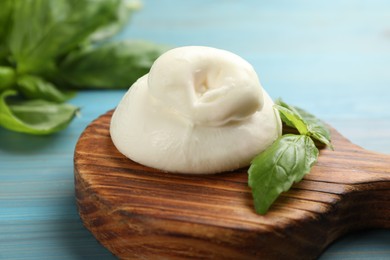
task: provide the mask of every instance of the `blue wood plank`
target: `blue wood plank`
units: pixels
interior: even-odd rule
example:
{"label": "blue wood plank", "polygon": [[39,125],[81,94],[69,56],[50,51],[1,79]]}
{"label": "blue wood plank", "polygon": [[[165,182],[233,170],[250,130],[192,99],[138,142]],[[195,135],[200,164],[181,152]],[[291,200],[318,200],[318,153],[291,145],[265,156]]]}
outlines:
{"label": "blue wood plank", "polygon": [[[0,259],[115,259],[115,257],[98,243],[88,231],[83,227],[77,212],[74,195],[73,166],[73,156],[74,146],[83,129],[94,119],[101,114],[115,107],[125,92],[120,90],[107,93],[99,91],[84,91],[71,101],[76,105],[84,107],[80,118],[75,119],[69,128],[58,134],[45,137],[24,135],[10,132],[0,129],[0,137],[2,141],[0,147]],[[86,107],[87,100],[93,101]]]}

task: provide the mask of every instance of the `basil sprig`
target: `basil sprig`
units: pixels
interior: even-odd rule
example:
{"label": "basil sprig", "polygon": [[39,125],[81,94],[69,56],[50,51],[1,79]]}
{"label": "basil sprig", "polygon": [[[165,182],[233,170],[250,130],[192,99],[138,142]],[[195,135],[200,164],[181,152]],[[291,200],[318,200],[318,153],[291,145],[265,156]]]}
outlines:
{"label": "basil sprig", "polygon": [[37,135],[52,134],[65,128],[73,119],[79,108],[67,103],[74,95],[76,90],[91,88],[128,89],[136,79],[147,73],[155,59],[168,49],[168,47],[144,41],[115,40],[110,38],[120,31],[128,23],[129,19],[139,6],[132,4],[125,0],[1,0],[0,9],[0,126],[13,131]]}
{"label": "basil sprig", "polygon": [[24,100],[19,98],[16,91],[12,90],[7,90],[0,93],[0,124],[7,129],[14,131],[38,135],[44,135],[59,131],[65,128],[77,113],[79,109],[72,105],[64,103],[58,103],[41,99]]}
{"label": "basil sprig", "polygon": [[281,100],[277,100],[275,106],[285,124],[298,130],[299,134],[284,134],[279,138],[268,148],[254,158],[248,171],[248,184],[252,189],[255,209],[258,214],[266,214],[268,210],[281,193],[289,190],[293,184],[300,181],[311,169],[316,162],[319,154],[319,149],[315,146],[314,139],[331,147],[330,131],[322,121],[318,119],[313,115],[299,108],[291,106]]}

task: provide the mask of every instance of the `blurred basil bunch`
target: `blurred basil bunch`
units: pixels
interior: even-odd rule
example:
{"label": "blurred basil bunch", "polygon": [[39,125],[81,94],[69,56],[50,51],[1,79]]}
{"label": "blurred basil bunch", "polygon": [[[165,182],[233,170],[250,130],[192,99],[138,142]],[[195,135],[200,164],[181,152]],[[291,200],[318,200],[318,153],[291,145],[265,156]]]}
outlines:
{"label": "blurred basil bunch", "polygon": [[130,16],[138,8],[125,0],[0,0],[0,126],[14,131],[32,134],[48,134],[56,132],[66,127],[73,118],[79,109],[65,102],[73,96],[75,89],[94,88],[127,88],[138,78],[148,72],[153,62],[166,48],[149,42],[131,41],[110,42],[107,39],[114,35],[127,23]]}

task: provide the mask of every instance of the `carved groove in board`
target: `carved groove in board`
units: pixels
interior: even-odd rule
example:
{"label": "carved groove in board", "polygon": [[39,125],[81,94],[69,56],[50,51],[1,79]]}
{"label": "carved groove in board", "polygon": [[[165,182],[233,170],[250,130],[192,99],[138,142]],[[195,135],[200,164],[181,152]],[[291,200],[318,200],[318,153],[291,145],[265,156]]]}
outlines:
{"label": "carved groove in board", "polygon": [[77,144],[74,156],[76,197],[80,216],[84,224],[102,244],[122,259],[156,258],[175,259],[290,259],[297,258],[314,259],[333,241],[340,236],[354,229],[378,227],[390,228],[390,156],[366,151],[350,142],[332,128],[332,135],[335,151],[321,150],[319,161],[310,174],[277,200],[267,215],[261,216],[254,213],[251,192],[247,185],[247,169],[241,169],[231,173],[201,176],[164,173],[135,163],[121,155],[112,144],[109,134],[109,126],[112,110],[90,124],[82,134]]}

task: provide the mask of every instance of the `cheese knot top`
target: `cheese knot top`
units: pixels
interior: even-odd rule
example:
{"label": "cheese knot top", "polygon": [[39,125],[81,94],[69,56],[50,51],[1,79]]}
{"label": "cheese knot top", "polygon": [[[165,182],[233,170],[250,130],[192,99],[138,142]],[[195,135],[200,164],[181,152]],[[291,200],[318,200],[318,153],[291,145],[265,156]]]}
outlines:
{"label": "cheese knot top", "polygon": [[132,160],[147,166],[170,172],[200,174],[215,173],[234,170],[248,165],[257,154],[263,151],[281,135],[281,122],[278,114],[273,108],[273,102],[261,85],[256,73],[251,65],[240,57],[230,52],[209,47],[189,46],[170,50],[159,57],[154,63],[149,73],[139,79],[127,92],[116,109],[111,120],[110,133],[114,144],[119,151]]}

